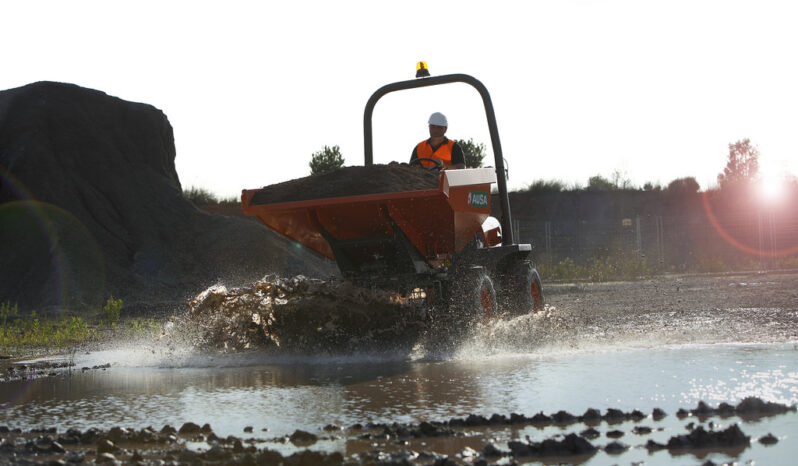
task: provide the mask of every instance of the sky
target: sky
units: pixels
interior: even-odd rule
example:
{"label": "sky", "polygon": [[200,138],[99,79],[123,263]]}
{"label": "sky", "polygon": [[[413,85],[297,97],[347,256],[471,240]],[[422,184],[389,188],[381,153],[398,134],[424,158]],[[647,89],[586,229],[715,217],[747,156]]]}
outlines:
{"label": "sky", "polygon": [[[241,191],[309,175],[310,155],[326,146],[339,145],[347,166],[363,164],[363,111],[370,94],[385,84],[414,78],[416,62],[426,61],[433,76],[463,72],[480,80],[491,92],[511,189],[521,189],[540,178],[584,187],[591,176],[620,174],[638,187],[647,182],[665,185],[676,178],[693,176],[704,189],[713,186],[726,163],[729,144],[748,137],[759,149],[762,172],[798,176],[798,2],[754,1],[430,1],[164,1],[0,1],[2,60],[0,67],[0,90],[43,80],[69,82],[127,100],[148,103],[164,111],[175,131],[177,171],[183,187],[202,187],[222,197],[239,196]],[[415,144],[428,137],[427,120],[431,112],[442,111],[449,119],[448,137],[484,143],[489,149],[485,165],[493,165],[485,112],[476,90],[460,83],[386,95],[376,106],[373,119],[375,162],[407,161]]]}

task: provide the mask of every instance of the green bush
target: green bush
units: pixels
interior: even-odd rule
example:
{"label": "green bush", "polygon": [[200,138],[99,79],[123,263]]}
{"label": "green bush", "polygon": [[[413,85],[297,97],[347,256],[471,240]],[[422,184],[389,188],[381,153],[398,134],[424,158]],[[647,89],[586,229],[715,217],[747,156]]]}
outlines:
{"label": "green bush", "polygon": [[108,299],[106,304],[103,309],[105,317],[107,323],[111,325],[115,325],[119,320],[123,303],[122,299],[115,300],[111,295]]}
{"label": "green bush", "polygon": [[458,145],[462,148],[465,164],[467,168],[477,168],[482,167],[484,159],[486,155],[486,146],[482,143],[475,143],[471,137],[467,140],[457,140]]}
{"label": "green bush", "polygon": [[18,314],[18,309],[17,304],[11,305],[10,302],[4,302],[0,304],[0,326],[5,327],[9,318],[12,317],[16,317]]}
{"label": "green bush", "polygon": [[345,162],[338,145],[335,145],[331,147],[325,145],[322,150],[313,153],[309,166],[311,169],[311,175],[316,175],[330,172],[342,167]]}
{"label": "green bush", "polygon": [[0,348],[8,349],[30,347],[60,348],[66,345],[83,342],[96,337],[95,332],[88,327],[87,323],[79,317],[64,317],[57,320],[43,321],[38,318],[36,311],[32,311],[27,319],[18,315],[18,307],[7,302],[0,304]]}

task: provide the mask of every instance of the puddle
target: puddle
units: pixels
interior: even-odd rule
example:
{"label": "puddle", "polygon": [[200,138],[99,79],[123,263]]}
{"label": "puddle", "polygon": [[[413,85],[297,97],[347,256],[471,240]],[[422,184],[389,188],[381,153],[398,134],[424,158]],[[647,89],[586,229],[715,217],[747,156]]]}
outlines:
{"label": "puddle", "polygon": [[[798,273],[761,277],[740,277],[731,286],[727,277],[696,277],[659,280],[551,287],[552,303],[542,312],[480,326],[462,345],[425,346],[431,340],[425,318],[412,303],[396,300],[393,296],[344,288],[331,290],[326,284],[303,280],[259,282],[242,289],[211,288],[193,300],[189,311],[157,339],[123,343],[107,350],[74,355],[74,370],[59,368],[56,359],[51,375],[29,379],[15,377],[0,384],[0,428],[78,430],[180,426],[187,422],[209,424],[218,437],[237,436],[246,443],[288,455],[303,449],[340,453],[350,459],[380,451],[387,457],[367,457],[372,460],[405,459],[421,465],[435,462],[427,452],[449,455],[464,464],[477,460],[488,443],[505,452],[513,441],[533,443],[565,439],[592,426],[595,454],[545,460],[585,464],[639,463],[652,464],[723,462],[778,464],[798,455],[798,416],[795,412],[760,418],[676,416],[679,409],[695,409],[701,401],[713,407],[751,397],[787,405],[798,404],[798,312],[795,308]],[[604,413],[611,409],[644,414],[636,421],[543,425],[496,423],[453,427],[447,436],[402,437],[401,426],[479,416],[554,414],[561,410],[579,416],[591,408]],[[750,440],[750,446],[704,450],[648,450],[647,442],[665,443],[692,430],[723,431],[737,425]],[[198,452],[211,447],[211,439],[187,439],[186,448]],[[301,429],[317,439],[297,444],[288,439]],[[770,433],[776,443],[768,446],[757,441]],[[389,322],[399,311],[404,328]],[[655,420],[654,409],[662,409],[668,416]]]}
{"label": "puddle", "polygon": [[[685,425],[701,421],[676,417],[678,408],[693,409],[701,400],[714,407],[723,402],[735,404],[748,395],[790,405],[798,403],[798,350],[795,344],[682,345],[656,348],[559,351],[519,354],[495,354],[484,358],[465,350],[446,359],[407,359],[352,355],[337,357],[278,357],[253,354],[207,357],[159,358],[142,348],[127,348],[75,356],[77,367],[111,363],[111,368],[0,384],[0,399],[6,400],[0,415],[0,424],[11,428],[106,429],[118,426],[140,429],[149,426],[158,429],[167,424],[178,427],[185,422],[209,423],[218,436],[232,435],[267,442],[270,448],[290,453],[295,446],[274,441],[301,429],[328,439],[315,443],[312,448],[351,454],[373,450],[375,441],[363,441],[350,432],[325,433],[322,427],[374,423],[418,423],[424,421],[443,421],[472,414],[484,415],[518,413],[530,416],[540,412],[550,415],[562,409],[579,416],[589,408],[639,410],[648,415],[657,407],[669,415],[656,422],[650,416],[637,423],[629,421],[610,426],[604,422],[595,427],[600,433],[593,445],[604,446],[614,440],[605,435],[612,429],[625,433],[618,441],[632,447],[618,456],[601,451],[585,461],[591,465],[620,460],[659,464],[673,461],[669,451],[648,452],[643,446],[649,438],[665,444],[671,436],[687,433]],[[711,459],[717,461],[754,459],[765,464],[798,454],[798,417],[794,412],[750,422],[735,417],[710,419],[718,429],[738,423],[745,434],[752,437],[751,447],[731,455],[712,451],[699,458],[687,456],[684,461]],[[558,434],[578,433],[586,428],[583,423],[565,427],[506,427],[465,430],[462,438],[417,439],[399,446],[386,439],[381,448],[430,449],[456,454],[468,447],[478,452],[489,442],[507,451],[507,441],[514,439],[544,440]],[[769,448],[755,441],[770,432],[780,440]],[[632,432],[637,425],[651,427],[654,432],[643,437]]]}

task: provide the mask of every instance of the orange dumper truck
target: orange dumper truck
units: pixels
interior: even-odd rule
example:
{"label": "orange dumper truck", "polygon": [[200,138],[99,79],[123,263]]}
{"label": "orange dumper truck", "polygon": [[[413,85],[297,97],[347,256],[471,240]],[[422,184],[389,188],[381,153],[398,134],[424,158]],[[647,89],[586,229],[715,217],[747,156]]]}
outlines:
{"label": "orange dumper truck", "polygon": [[[242,207],[245,214],[255,216],[271,229],[336,262],[343,277],[357,286],[389,290],[424,302],[436,318],[447,316],[471,322],[507,315],[516,315],[542,310],[544,302],[540,278],[534,264],[530,259],[531,245],[516,243],[513,235],[503,157],[490,96],[482,83],[469,75],[453,74],[391,83],[377,90],[368,101],[364,114],[365,165],[359,168],[361,176],[373,176],[387,170],[409,170],[405,164],[373,165],[371,119],[374,107],[380,98],[389,92],[457,82],[469,83],[480,93],[485,107],[495,160],[495,167],[440,170],[440,166],[411,168],[423,171],[433,181],[426,186],[392,191],[294,200],[271,197],[267,188],[242,190]],[[499,220],[491,216],[492,196],[496,196],[501,210]],[[490,193],[495,182],[497,194]]]}

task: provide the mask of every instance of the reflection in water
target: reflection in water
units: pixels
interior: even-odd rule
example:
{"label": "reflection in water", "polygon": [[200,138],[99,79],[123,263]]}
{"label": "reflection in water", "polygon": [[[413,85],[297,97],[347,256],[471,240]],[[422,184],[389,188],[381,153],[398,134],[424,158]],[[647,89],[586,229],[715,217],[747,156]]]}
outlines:
{"label": "reflection in water", "polygon": [[484,358],[428,361],[377,361],[355,357],[329,358],[317,363],[310,359],[275,360],[243,358],[237,367],[233,357],[218,366],[195,368],[126,367],[121,351],[90,355],[94,358],[111,358],[112,368],[0,385],[2,399],[10,403],[0,414],[0,424],[23,427],[135,427],[177,425],[187,421],[210,424],[219,435],[240,434],[245,426],[253,426],[255,437],[269,438],[302,429],[316,431],[329,423],[344,426],[368,422],[415,422],[463,417],[469,414],[552,413],[561,409],[580,415],[589,407],[603,410],[610,407],[626,410],[638,409],[650,413],[656,406],[672,414],[680,407],[693,408],[700,399],[714,406],[723,401],[733,403],[747,396],[757,396],[770,401],[791,404],[798,402],[798,359],[793,345],[718,345],[598,352],[493,356]]}

